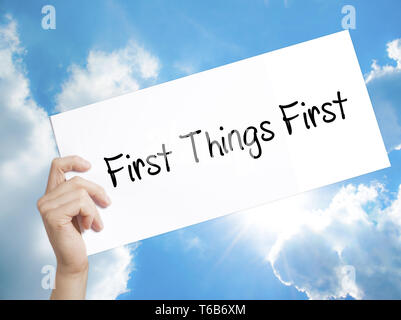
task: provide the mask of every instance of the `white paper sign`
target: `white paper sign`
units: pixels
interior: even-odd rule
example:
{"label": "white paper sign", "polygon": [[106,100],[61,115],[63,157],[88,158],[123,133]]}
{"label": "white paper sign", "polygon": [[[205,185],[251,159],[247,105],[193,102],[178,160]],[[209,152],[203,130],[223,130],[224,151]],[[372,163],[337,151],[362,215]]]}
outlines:
{"label": "white paper sign", "polygon": [[373,110],[348,31],[344,31],[292,46],[80,108],[52,116],[51,120],[61,157],[77,154],[93,163],[90,171],[79,175],[104,187],[113,201],[110,207],[100,211],[105,227],[102,232],[85,231],[83,235],[86,242],[88,254],[92,254],[275,200],[384,168],[390,165]]}

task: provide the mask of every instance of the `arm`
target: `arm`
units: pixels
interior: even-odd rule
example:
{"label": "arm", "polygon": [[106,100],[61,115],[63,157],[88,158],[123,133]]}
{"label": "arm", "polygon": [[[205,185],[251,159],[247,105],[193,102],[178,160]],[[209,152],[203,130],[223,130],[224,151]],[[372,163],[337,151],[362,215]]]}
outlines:
{"label": "arm", "polygon": [[86,288],[88,273],[88,266],[79,271],[75,273],[64,272],[58,265],[56,273],[55,289],[53,289],[50,299],[53,300],[78,300],[85,299],[86,292]]}
{"label": "arm", "polygon": [[43,197],[38,200],[37,206],[41,214],[48,237],[57,259],[56,286],[51,295],[51,299],[85,299],[88,270],[88,262],[85,245],[77,222],[78,216],[81,220],[82,226],[86,229],[92,229],[98,232],[104,227],[95,204],[105,208],[111,203],[103,188],[78,176],[66,181],[64,173],[69,171],[84,172],[90,169],[90,164],[82,158],[75,156],[53,159],[49,175],[47,188]]}

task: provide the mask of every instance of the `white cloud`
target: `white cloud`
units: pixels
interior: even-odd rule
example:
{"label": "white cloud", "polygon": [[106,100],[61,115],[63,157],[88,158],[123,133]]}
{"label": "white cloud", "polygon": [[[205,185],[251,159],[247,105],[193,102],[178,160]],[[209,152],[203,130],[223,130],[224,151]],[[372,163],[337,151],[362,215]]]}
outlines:
{"label": "white cloud", "polygon": [[141,80],[156,79],[160,68],[160,64],[158,59],[134,41],[130,41],[126,47],[109,53],[97,50],[91,50],[87,58],[86,65],[83,67],[73,64],[69,67],[70,76],[62,85],[62,91],[56,96],[56,111],[63,111],[116,96],[139,89]]}
{"label": "white cloud", "polygon": [[396,65],[388,65],[380,66],[374,59],[371,66],[371,70],[365,77],[366,84],[375,79],[386,76],[396,73],[401,73],[401,37],[400,39],[396,39],[388,43],[387,44],[387,53],[389,58],[395,61]]}
{"label": "white cloud", "polygon": [[[285,8],[289,8],[289,1],[287,0],[283,0],[283,3]],[[270,4],[272,2],[269,0],[264,0],[264,4],[267,8]]]}
{"label": "white cloud", "polygon": [[129,292],[128,281],[130,278],[130,273],[134,270],[133,263],[133,252],[137,247],[136,243],[134,246],[128,247],[122,247],[111,250],[104,253],[95,255],[90,257],[90,267],[87,296],[88,299],[99,299],[103,300],[108,299],[114,299],[121,294]]}
{"label": "white cloud", "polygon": [[196,249],[200,250],[204,247],[202,247],[202,243],[201,239],[197,236],[195,236],[191,238],[186,242],[187,247],[186,245],[187,250]]}
{"label": "white cloud", "polygon": [[186,76],[187,75],[189,75],[195,73],[198,68],[196,67],[194,63],[186,61],[176,61],[173,65],[174,68],[180,73]]}
{"label": "white cloud", "polygon": [[[302,213],[298,227],[294,232],[280,234],[269,251],[267,257],[276,275],[284,284],[295,286],[298,290],[306,293],[309,298],[316,299],[344,298],[348,295],[357,299],[401,299],[401,187],[396,198],[391,201],[384,196],[385,192],[382,185],[376,184],[369,186],[361,185],[355,186],[350,184],[343,188],[335,195],[327,208],[323,210],[314,210]],[[383,203],[390,203],[383,209]]]}
{"label": "white cloud", "polygon": [[36,201],[43,192],[49,163],[56,153],[49,122],[45,111],[37,105],[31,94],[29,84],[22,61],[26,52],[20,43],[16,21],[10,16],[5,16],[5,23],[0,25],[0,133],[1,137],[0,144],[1,151],[0,162],[0,197],[2,205],[0,216],[0,248],[0,276],[2,285],[0,291],[0,298],[44,298],[50,294],[41,288],[41,269],[43,265],[54,264],[54,257],[39,215],[35,207]]}
{"label": "white cloud", "polygon": [[0,158],[0,179],[8,184],[17,185],[25,185],[26,179],[30,179],[47,166],[51,158],[56,154],[50,124],[46,112],[36,104],[31,95],[29,84],[24,67],[21,61],[25,52],[24,48],[21,47],[17,31],[17,24],[9,15],[6,19],[8,23],[0,28],[0,109],[1,114],[0,123],[0,147],[2,151]]}
{"label": "white cloud", "polygon": [[[55,265],[55,259],[39,214],[36,209],[36,200],[43,194],[47,180],[48,169],[51,159],[57,155],[51,129],[46,111],[37,104],[32,96],[23,62],[26,51],[20,43],[16,21],[10,16],[5,16],[6,23],[0,26],[0,134],[2,138],[0,144],[2,151],[0,158],[0,200],[3,205],[0,215],[0,251],[0,299],[45,299],[49,297],[50,291],[42,289],[41,284],[42,277],[41,270],[44,265]],[[124,49],[109,54],[104,52],[92,51],[88,58],[87,68],[71,67],[71,76],[64,84],[63,89],[59,96],[59,109],[94,102],[136,87],[136,82],[133,71],[137,71],[142,80],[157,77],[158,61],[142,48],[132,43]],[[91,272],[88,287],[88,297],[114,299],[120,294],[127,291],[127,284],[132,268],[132,252],[136,247],[123,247],[90,257]],[[103,73],[111,76],[110,80]],[[89,80],[89,85],[84,84]]]}
{"label": "white cloud", "polygon": [[395,61],[395,65],[388,65],[380,66],[375,60],[372,65],[372,69],[365,77],[366,82],[382,135],[388,152],[395,150],[400,150],[401,140],[401,52],[401,39],[396,39],[387,43],[387,54],[389,58]]}

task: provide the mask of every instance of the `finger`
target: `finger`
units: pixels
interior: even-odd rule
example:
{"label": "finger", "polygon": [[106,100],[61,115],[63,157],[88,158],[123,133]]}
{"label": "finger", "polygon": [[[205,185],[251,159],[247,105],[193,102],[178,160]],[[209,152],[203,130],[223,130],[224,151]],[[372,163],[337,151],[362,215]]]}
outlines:
{"label": "finger", "polygon": [[77,189],[64,193],[57,197],[50,199],[48,199],[40,203],[38,207],[39,211],[43,212],[47,212],[54,209],[67,203],[75,200],[79,201],[80,200],[84,200],[87,198],[91,199],[88,193],[85,189],[81,188]]}
{"label": "finger", "polygon": [[84,189],[96,203],[102,207],[106,207],[111,204],[111,201],[102,187],[92,182],[80,177],[76,176],[62,184],[58,186],[51,192],[43,197],[45,201],[48,201],[60,197],[62,194],[74,191],[75,190]]}
{"label": "finger", "polygon": [[76,216],[80,215],[82,217],[81,221],[84,229],[89,229],[92,225],[94,219],[96,215],[98,215],[97,209],[93,201],[89,197],[85,199],[74,200],[67,203],[45,213],[43,216],[46,222],[50,225],[57,227],[61,226],[67,223],[71,223],[72,219]]}
{"label": "finger", "polygon": [[93,220],[93,222],[91,226],[94,231],[99,232],[104,228],[104,225],[100,215],[98,211],[97,211]]}
{"label": "finger", "polygon": [[[59,205],[67,203],[74,200],[79,201],[86,202],[90,202],[92,207],[94,204],[92,199],[89,195],[85,189],[79,189],[66,194],[61,195],[59,198],[52,200],[48,201],[54,203],[49,205],[56,205],[56,200],[59,204]],[[93,228],[95,232],[96,231],[98,232],[102,230],[104,226],[102,220],[98,211],[96,207],[95,208],[95,214],[92,221],[88,222],[87,226]]]}
{"label": "finger", "polygon": [[60,184],[65,181],[65,172],[75,171],[79,172],[83,172],[87,171],[90,167],[90,163],[84,159],[78,156],[66,156],[68,157],[56,158],[52,162],[50,170],[46,192],[47,193],[54,189]]}

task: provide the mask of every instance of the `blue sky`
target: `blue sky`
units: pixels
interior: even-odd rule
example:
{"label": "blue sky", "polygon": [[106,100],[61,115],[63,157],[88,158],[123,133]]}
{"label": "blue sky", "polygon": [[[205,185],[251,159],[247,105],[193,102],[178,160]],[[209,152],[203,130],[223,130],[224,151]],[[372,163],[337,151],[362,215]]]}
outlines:
{"label": "blue sky", "polygon": [[[0,24],[3,30],[11,30],[10,24],[15,22],[18,41],[1,38],[1,49],[13,56],[11,64],[19,67],[13,72],[27,81],[29,89],[21,103],[21,110],[41,109],[50,115],[62,110],[107,98],[130,90],[146,87],[342,30],[342,7],[349,3],[356,8],[356,29],[350,32],[392,164],[390,168],[317,190],[279,204],[228,216],[142,241],[115,252],[102,253],[90,258],[93,269],[88,290],[90,297],[99,297],[98,292],[104,290],[107,298],[132,299],[265,299],[348,298],[401,298],[401,278],[397,272],[401,265],[398,255],[401,251],[401,208],[398,191],[401,180],[401,105],[401,42],[400,1],[261,0],[177,1],[44,1],[0,0]],[[34,163],[25,164],[32,174],[27,174],[24,187],[2,179],[0,190],[7,190],[0,200],[7,201],[0,228],[2,241],[12,241],[15,245],[0,250],[0,277],[7,285],[0,292],[0,297],[46,297],[50,293],[40,287],[40,266],[55,263],[37,219],[35,204],[45,184],[49,160],[55,153],[52,138],[47,137],[28,155],[36,159]],[[35,119],[20,117],[10,112],[1,122],[4,141],[16,141],[15,145],[8,146],[11,153],[26,159],[24,152],[33,148],[27,136],[39,126]],[[41,7],[50,3],[56,8],[57,30],[42,30],[41,25]],[[9,102],[0,81],[0,108],[7,110]],[[32,227],[24,226],[22,231],[15,212],[26,216]],[[351,281],[342,274],[351,265],[357,280]],[[30,234],[15,241],[11,235],[21,231]],[[323,227],[307,221],[314,220],[324,219]],[[12,73],[1,76],[12,84]],[[7,164],[9,157],[1,156],[0,163]],[[81,79],[93,84],[83,88]],[[40,245],[29,243],[36,236]],[[101,78],[108,71],[110,80]],[[126,51],[133,56],[121,58]],[[376,68],[372,68],[373,59],[377,61]],[[289,225],[288,219],[299,221]],[[110,273],[116,275],[105,280]]]}

